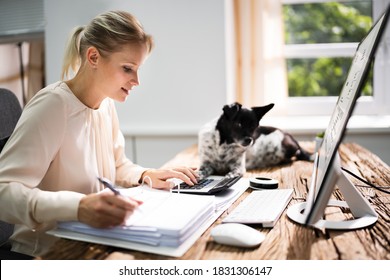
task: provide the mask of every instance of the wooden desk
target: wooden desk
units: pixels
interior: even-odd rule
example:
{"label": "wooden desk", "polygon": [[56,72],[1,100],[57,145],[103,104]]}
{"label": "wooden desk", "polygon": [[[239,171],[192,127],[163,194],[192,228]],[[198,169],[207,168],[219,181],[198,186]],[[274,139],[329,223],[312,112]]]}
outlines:
{"label": "wooden desk", "polygon": [[[310,259],[328,259],[332,260],[345,259],[365,259],[386,260],[390,259],[390,195],[370,188],[359,187],[359,189],[377,211],[379,218],[375,225],[369,228],[353,231],[321,231],[301,226],[290,221],[284,212],[274,229],[258,229],[267,234],[265,241],[256,249],[243,249],[217,244],[213,242],[210,236],[211,226],[181,259],[193,260],[216,259],[238,259],[242,260],[255,259],[274,259],[278,260],[293,259],[303,260]],[[77,241],[61,239],[40,259],[131,259],[151,260],[173,259],[168,257]],[[360,146],[351,143],[341,145],[339,152],[344,166],[356,174],[379,186],[390,186],[390,168],[379,158]],[[306,197],[313,164],[309,162],[299,161],[288,165],[248,172],[245,176],[267,176],[279,180],[281,188],[294,188],[295,192],[290,205],[302,201]],[[167,167],[181,165],[198,166],[197,146],[193,146],[183,151],[163,166]],[[329,208],[329,216],[348,217],[349,213],[342,213],[339,208]],[[251,190],[247,190],[228,210],[232,209],[247,196]],[[301,145],[309,150],[313,150],[313,143],[306,142]],[[214,223],[218,224],[226,214],[226,212]],[[340,198],[341,194],[336,191],[334,196]],[[352,177],[351,181],[357,184],[360,183]]]}

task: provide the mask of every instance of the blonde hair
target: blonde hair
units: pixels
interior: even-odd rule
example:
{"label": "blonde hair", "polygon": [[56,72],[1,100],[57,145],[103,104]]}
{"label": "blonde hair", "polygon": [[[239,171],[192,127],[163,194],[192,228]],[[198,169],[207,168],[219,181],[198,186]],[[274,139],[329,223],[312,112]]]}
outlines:
{"label": "blonde hair", "polygon": [[89,47],[94,46],[103,57],[120,50],[124,45],[128,45],[130,43],[145,44],[149,52],[151,52],[153,45],[153,40],[151,36],[146,34],[140,22],[133,16],[130,13],[122,11],[111,11],[99,15],[92,20],[88,25],[76,27],[72,32],[66,46],[62,69],[62,79],[68,78],[71,70],[74,74],[77,71],[84,59],[85,52]]}

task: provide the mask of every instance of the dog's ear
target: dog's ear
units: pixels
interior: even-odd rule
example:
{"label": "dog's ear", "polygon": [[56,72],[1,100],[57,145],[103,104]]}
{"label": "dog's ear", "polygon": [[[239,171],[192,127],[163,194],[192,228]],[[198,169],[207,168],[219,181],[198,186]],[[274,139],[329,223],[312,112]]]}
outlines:
{"label": "dog's ear", "polygon": [[227,119],[232,120],[241,109],[242,105],[240,103],[236,102],[229,105],[225,105],[223,108],[224,115]]}
{"label": "dog's ear", "polygon": [[272,103],[270,104],[265,106],[259,107],[252,107],[252,110],[255,112],[258,119],[260,121],[264,115],[274,107],[274,104]]}

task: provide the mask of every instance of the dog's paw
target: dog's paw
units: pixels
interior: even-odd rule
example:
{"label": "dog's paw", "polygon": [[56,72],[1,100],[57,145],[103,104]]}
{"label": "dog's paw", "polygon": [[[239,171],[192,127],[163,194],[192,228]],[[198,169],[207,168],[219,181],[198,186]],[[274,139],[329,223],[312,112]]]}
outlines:
{"label": "dog's paw", "polygon": [[230,172],[223,177],[228,178],[233,178],[238,176],[242,176],[244,174],[240,172]]}
{"label": "dog's paw", "polygon": [[198,171],[197,174],[198,172],[199,179],[204,179],[211,175],[212,175],[213,171],[214,170],[210,167],[205,166],[201,166]]}

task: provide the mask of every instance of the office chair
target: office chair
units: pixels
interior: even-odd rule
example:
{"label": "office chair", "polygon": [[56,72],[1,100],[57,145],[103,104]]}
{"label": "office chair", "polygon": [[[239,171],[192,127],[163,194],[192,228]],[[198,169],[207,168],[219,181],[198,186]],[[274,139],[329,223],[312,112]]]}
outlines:
{"label": "office chair", "polygon": [[6,142],[12,133],[21,114],[22,110],[21,106],[16,96],[10,91],[4,88],[0,88],[0,153]]}
{"label": "office chair", "polygon": [[[7,141],[12,133],[21,114],[22,110],[21,106],[15,94],[8,90],[0,87],[0,154]],[[9,237],[13,234],[14,229],[14,225],[1,221],[0,222],[0,259],[30,259],[33,257],[10,251],[10,245],[8,242]]]}

